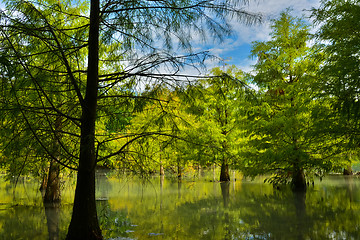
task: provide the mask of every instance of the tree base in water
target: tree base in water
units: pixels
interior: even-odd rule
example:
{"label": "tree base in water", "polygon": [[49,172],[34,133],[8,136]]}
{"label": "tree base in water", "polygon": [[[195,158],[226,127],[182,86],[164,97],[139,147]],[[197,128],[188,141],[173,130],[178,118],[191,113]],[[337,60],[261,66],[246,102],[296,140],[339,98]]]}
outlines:
{"label": "tree base in water", "polygon": [[294,174],[292,178],[291,186],[293,191],[306,191],[307,187],[305,176],[303,169],[298,169]]}
{"label": "tree base in water", "polygon": [[228,166],[227,164],[222,164],[221,166],[220,181],[221,182],[225,182],[230,181],[230,178]]}

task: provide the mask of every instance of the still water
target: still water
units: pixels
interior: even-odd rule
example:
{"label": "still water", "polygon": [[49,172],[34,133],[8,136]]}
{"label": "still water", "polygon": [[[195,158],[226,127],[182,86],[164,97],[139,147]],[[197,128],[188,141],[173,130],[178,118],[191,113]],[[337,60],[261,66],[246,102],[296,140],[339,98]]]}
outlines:
{"label": "still water", "polygon": [[[177,178],[166,178],[155,177],[145,180],[123,177],[116,174],[99,174],[97,182],[97,199],[98,213],[103,234],[106,239],[213,239],[351,239],[360,239],[360,177],[327,176],[322,182],[317,181],[305,194],[296,194],[287,189],[280,191],[273,189],[270,185],[262,183],[262,178],[254,181],[242,179],[238,172],[234,175],[239,180],[228,183],[213,182],[211,176],[191,176],[178,183]],[[15,190],[13,183],[5,182],[0,176],[0,240],[25,239],[64,239],[71,215],[74,183],[71,179],[63,183],[62,204],[57,208],[45,208],[41,200],[41,193],[37,190],[39,184],[30,179],[20,179]]]}

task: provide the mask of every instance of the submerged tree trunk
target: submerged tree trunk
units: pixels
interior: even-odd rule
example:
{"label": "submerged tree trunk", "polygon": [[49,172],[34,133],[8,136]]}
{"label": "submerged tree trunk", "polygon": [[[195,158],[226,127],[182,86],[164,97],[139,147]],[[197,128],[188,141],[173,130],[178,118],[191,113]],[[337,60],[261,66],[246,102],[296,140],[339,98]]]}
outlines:
{"label": "submerged tree trunk", "polygon": [[49,171],[48,176],[44,198],[43,200],[45,204],[55,203],[59,203],[61,201],[60,192],[60,167],[58,163],[53,160],[50,163]]}
{"label": "submerged tree trunk", "polygon": [[71,221],[66,239],[85,239],[89,240],[98,239],[102,239],[101,231],[99,225],[97,216],[95,196],[95,168],[96,164],[95,145],[95,126],[97,105],[98,83],[99,53],[99,16],[100,10],[99,5],[99,0],[91,0],[90,16],[89,45],[87,78],[85,99],[82,104],[81,129],[80,154],[73,210]]}
{"label": "submerged tree trunk", "polygon": [[291,183],[293,191],[306,191],[307,186],[305,177],[304,170],[301,168],[295,168],[295,169],[292,176],[292,181]]}
{"label": "submerged tree trunk", "polygon": [[353,175],[352,167],[353,166],[349,165],[345,168],[344,167],[343,174],[344,175]]}
{"label": "submerged tree trunk", "polygon": [[[226,153],[228,149],[228,146],[226,141],[225,140],[222,144],[223,153],[222,154],[221,170],[220,175],[220,182],[225,182],[230,181],[230,177],[228,163],[228,158]],[[227,132],[224,131],[223,134],[225,137],[227,134]]]}
{"label": "submerged tree trunk", "polygon": [[223,159],[221,166],[220,181],[221,182],[230,181],[230,177],[229,172],[228,164],[226,159]]}
{"label": "submerged tree trunk", "polygon": [[182,170],[181,166],[180,161],[178,161],[177,166],[177,175],[179,182],[182,178]]}

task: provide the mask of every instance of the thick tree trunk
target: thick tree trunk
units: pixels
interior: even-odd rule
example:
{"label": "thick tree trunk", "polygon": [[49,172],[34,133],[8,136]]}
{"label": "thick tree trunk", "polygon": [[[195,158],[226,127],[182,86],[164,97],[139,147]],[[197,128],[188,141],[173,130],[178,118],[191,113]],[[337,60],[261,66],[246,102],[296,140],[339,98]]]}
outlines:
{"label": "thick tree trunk", "polygon": [[292,181],[291,183],[293,191],[306,191],[307,186],[305,177],[304,170],[301,168],[295,168],[294,173],[293,171]]}
{"label": "thick tree trunk", "polygon": [[345,168],[344,167],[343,174],[344,175],[353,175],[352,166],[350,165],[348,166]]}
{"label": "thick tree trunk", "polygon": [[102,239],[101,231],[99,225],[97,216],[95,196],[95,168],[96,164],[95,147],[95,127],[97,104],[98,82],[99,54],[99,16],[100,10],[99,5],[99,0],[91,0],[90,17],[89,43],[88,64],[86,91],[85,99],[82,105],[81,127],[80,154],[73,210],[71,221],[66,239],[83,239],[85,240]]}
{"label": "thick tree trunk", "polygon": [[222,162],[221,166],[220,181],[221,182],[231,181],[230,180],[230,178],[228,165],[226,160],[225,158]]}

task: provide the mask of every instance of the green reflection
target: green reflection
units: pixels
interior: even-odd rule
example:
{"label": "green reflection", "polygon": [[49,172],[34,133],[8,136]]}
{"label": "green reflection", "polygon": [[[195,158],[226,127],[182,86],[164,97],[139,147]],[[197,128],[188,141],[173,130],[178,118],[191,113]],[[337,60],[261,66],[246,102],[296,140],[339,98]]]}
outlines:
{"label": "green reflection", "polygon": [[[98,214],[103,233],[106,239],[360,239],[359,229],[360,223],[360,179],[353,177],[331,176],[322,182],[318,182],[305,193],[294,193],[289,189],[278,191],[260,181],[251,182],[246,180],[227,183],[211,182],[207,180],[185,181],[180,182],[176,179],[156,177],[145,182],[137,179],[110,177],[103,175],[98,178],[97,184]],[[64,239],[70,221],[72,206],[69,199],[73,197],[71,188],[62,192],[66,194],[60,206],[43,206],[39,192],[31,181],[26,179],[23,183],[18,185],[15,192],[11,184],[0,180],[0,239]]]}

